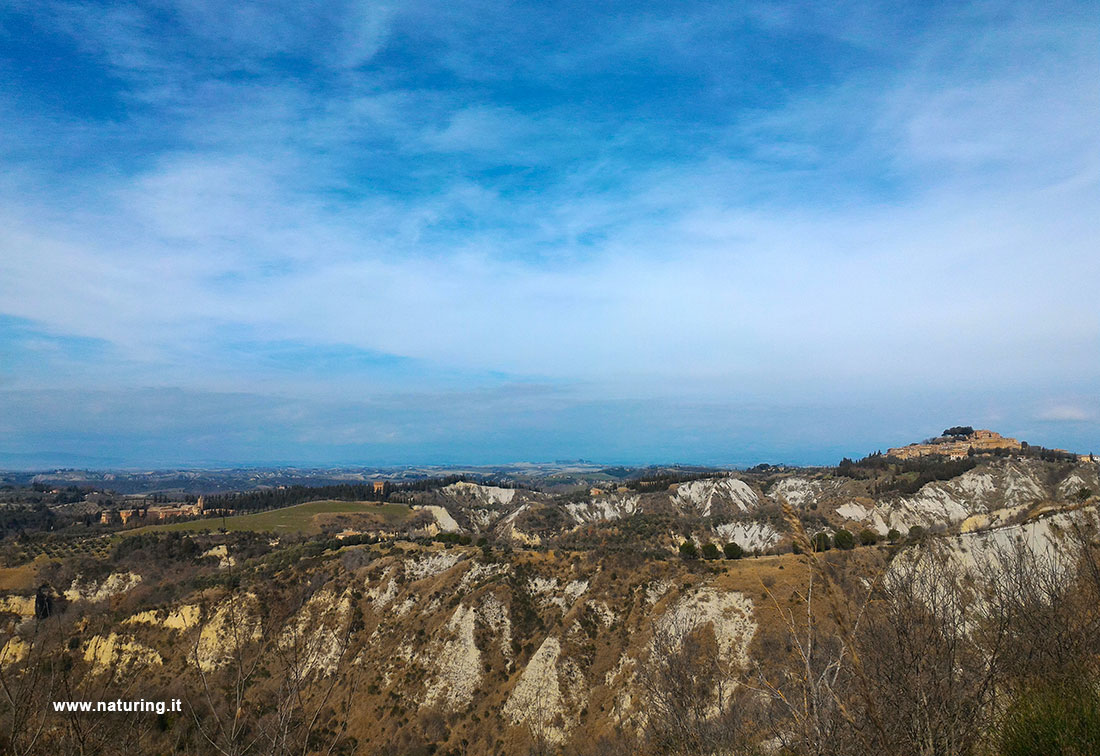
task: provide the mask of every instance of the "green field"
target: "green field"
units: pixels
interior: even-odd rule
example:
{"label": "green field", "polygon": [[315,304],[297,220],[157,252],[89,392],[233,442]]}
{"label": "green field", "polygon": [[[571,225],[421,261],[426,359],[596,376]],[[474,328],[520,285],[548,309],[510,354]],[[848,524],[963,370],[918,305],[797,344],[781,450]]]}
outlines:
{"label": "green field", "polygon": [[231,531],[273,532],[278,534],[301,533],[320,533],[321,529],[319,520],[327,519],[324,515],[372,515],[386,525],[396,525],[408,518],[413,511],[407,506],[400,504],[379,504],[374,502],[316,501],[284,508],[255,513],[148,526],[122,532],[121,535],[175,531],[192,532],[215,531],[224,528]]}

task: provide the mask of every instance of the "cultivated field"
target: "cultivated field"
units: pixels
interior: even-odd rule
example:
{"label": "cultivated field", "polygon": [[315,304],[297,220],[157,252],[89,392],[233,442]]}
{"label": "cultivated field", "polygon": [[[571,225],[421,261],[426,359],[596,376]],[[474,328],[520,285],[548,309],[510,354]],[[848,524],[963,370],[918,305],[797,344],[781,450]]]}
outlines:
{"label": "cultivated field", "polygon": [[325,523],[342,523],[349,527],[390,526],[399,524],[409,517],[413,510],[403,504],[380,504],[376,502],[316,501],[278,509],[255,513],[148,526],[123,532],[122,536],[143,533],[179,531],[194,532],[225,530],[283,533],[320,533]]}

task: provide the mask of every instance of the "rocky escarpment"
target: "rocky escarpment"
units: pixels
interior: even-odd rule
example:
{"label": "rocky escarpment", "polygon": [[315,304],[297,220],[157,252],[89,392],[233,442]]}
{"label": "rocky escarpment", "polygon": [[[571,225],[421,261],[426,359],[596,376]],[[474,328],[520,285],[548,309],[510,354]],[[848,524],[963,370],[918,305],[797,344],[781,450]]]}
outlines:
{"label": "rocky escarpment", "polygon": [[[244,578],[238,587],[188,591],[168,584],[138,601],[138,582],[111,576],[70,606],[63,646],[76,648],[85,675],[112,679],[111,685],[141,688],[146,696],[173,687],[197,696],[207,681],[233,680],[242,668],[257,670],[246,686],[259,697],[285,689],[288,674],[314,694],[333,685],[332,696],[353,695],[346,736],[365,746],[425,737],[426,721],[446,723],[431,736],[438,748],[468,753],[521,752],[537,739],[558,744],[592,740],[621,726],[641,727],[639,673],[651,662],[656,634],[680,639],[700,631],[712,637],[725,664],[745,664],[751,657],[758,626],[761,579],[784,579],[783,558],[722,568],[673,560],[637,564],[568,554],[488,552],[481,548],[405,546],[395,549],[361,546],[336,549],[310,566],[256,583]],[[16,632],[0,654],[11,665],[26,657],[25,641]],[[180,596],[169,604],[148,605],[164,592]],[[131,606],[121,618],[104,609]],[[284,586],[277,599],[271,582]]]}
{"label": "rocky escarpment", "polygon": [[950,480],[929,482],[913,495],[889,496],[870,501],[863,501],[853,498],[836,506],[836,514],[853,523],[871,527],[882,535],[892,528],[906,534],[912,526],[919,525],[927,529],[974,531],[1022,519],[1030,512],[1076,504],[1100,490],[1099,466],[1084,461],[1073,465],[1053,465],[1033,460],[1008,458],[981,465]]}
{"label": "rocky escarpment", "polygon": [[579,533],[587,543],[608,533],[640,532],[641,547],[674,552],[687,535],[697,542],[735,543],[749,553],[781,550],[791,541],[780,507],[790,503],[811,531],[844,528],[857,532],[866,528],[884,537],[893,529],[904,535],[915,525],[927,530],[971,532],[1022,520],[1044,508],[1069,506],[1100,491],[1100,465],[1085,459],[1070,463],[1055,463],[1020,457],[992,457],[968,464],[964,471],[914,487],[910,483],[917,473],[886,473],[862,479],[824,470],[768,475],[728,473],[670,485],[658,491],[624,487],[613,490],[592,489],[586,496],[561,497],[541,492],[497,488],[470,483],[457,483],[432,494],[433,505],[460,532],[506,541],[522,547],[547,547],[575,542]]}

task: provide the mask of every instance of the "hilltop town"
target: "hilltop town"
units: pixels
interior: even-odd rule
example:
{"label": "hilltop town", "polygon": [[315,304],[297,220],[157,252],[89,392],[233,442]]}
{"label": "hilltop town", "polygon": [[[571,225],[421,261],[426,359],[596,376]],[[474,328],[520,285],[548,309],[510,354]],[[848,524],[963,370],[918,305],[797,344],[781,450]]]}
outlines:
{"label": "hilltop town", "polygon": [[[902,460],[931,456],[946,457],[950,459],[960,459],[972,454],[995,453],[1008,454],[1025,450],[1030,448],[1030,444],[1000,434],[991,430],[975,429],[969,426],[957,426],[946,429],[940,436],[921,442],[888,449],[886,456]],[[1082,460],[1092,460],[1092,453],[1076,455],[1064,449],[1044,450],[1053,454],[1065,456],[1076,456]]]}
{"label": "hilltop town", "polygon": [[968,426],[957,426],[946,430],[941,436],[922,442],[888,449],[887,455],[900,459],[910,459],[926,456],[943,456],[954,459],[962,458],[973,452],[1005,451],[1019,451],[1025,445],[1016,439],[1005,437],[995,431],[980,429],[976,430]]}

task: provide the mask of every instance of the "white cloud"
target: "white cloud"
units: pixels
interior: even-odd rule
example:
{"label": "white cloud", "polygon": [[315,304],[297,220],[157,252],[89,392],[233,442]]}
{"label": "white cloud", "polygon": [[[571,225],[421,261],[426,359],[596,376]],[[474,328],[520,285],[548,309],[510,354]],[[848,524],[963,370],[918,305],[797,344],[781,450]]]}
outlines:
{"label": "white cloud", "polygon": [[1062,404],[1052,405],[1036,414],[1036,419],[1051,422],[1070,422],[1075,423],[1094,422],[1097,418],[1097,406],[1094,402],[1091,406],[1072,404]]}
{"label": "white cloud", "polygon": [[[972,390],[974,386],[1059,388],[1100,383],[1095,291],[1100,282],[1096,89],[1088,75],[1099,57],[1083,28],[1051,18],[972,23],[934,29],[880,68],[852,71],[679,134],[676,119],[645,124],[560,97],[542,107],[496,103],[480,88],[503,75],[499,68],[450,88],[407,82],[367,66],[402,20],[395,11],[361,4],[356,12],[303,22],[319,9],[308,4],[270,27],[256,22],[256,7],[185,3],[177,8],[192,36],[155,45],[147,16],[132,8],[116,18],[65,4],[55,15],[128,77],[124,95],[143,106],[125,124],[82,123],[57,141],[84,155],[117,138],[144,151],[122,168],[56,173],[18,157],[21,150],[45,153],[58,125],[0,101],[12,134],[6,142],[0,229],[0,310],[36,322],[51,332],[103,339],[114,346],[115,382],[146,385],[156,373],[187,387],[226,390],[271,380],[286,392],[316,391],[316,375],[293,382],[223,353],[229,336],[323,347],[339,345],[407,357],[463,375],[498,373],[581,387],[587,396],[657,395],[699,399],[750,393],[783,401],[813,392]],[[694,18],[668,26],[649,18],[609,52],[594,37],[516,65],[515,74],[546,64],[537,85],[670,39],[667,56],[696,60],[709,27]],[[303,54],[331,69],[322,89],[265,69],[269,56]],[[457,26],[437,33],[472,67],[489,56]],[[898,31],[887,23],[872,29],[866,47],[882,54]],[[787,30],[810,22],[780,14],[768,23]],[[1064,407],[1051,407],[1045,419],[1073,419]],[[221,76],[238,63],[248,75]],[[820,21],[834,37],[852,34]]]}

